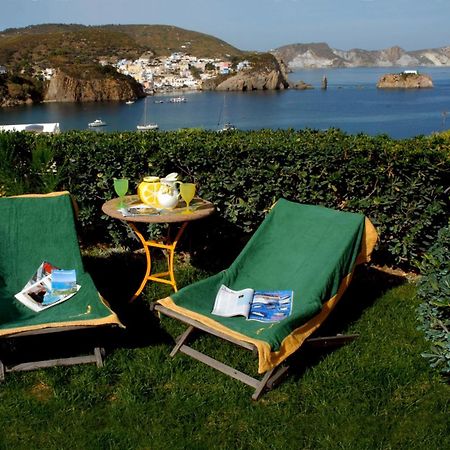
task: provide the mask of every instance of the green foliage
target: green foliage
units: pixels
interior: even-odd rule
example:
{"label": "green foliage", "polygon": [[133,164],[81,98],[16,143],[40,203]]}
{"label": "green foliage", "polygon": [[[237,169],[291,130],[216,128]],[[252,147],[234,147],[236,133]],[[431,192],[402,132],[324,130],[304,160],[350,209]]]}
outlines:
{"label": "green foliage", "polygon": [[11,75],[5,74],[0,79],[0,103],[7,98],[14,100],[26,101],[25,100],[41,101],[43,97],[43,85],[42,81],[34,78],[15,75]]}
{"label": "green foliage", "polygon": [[[424,137],[397,141],[384,136],[348,135],[338,130],[323,131],[307,130],[302,131],[282,130],[236,131],[225,133],[197,130],[184,130],[176,132],[118,133],[72,132],[28,138],[28,145],[33,148],[35,139],[43,140],[50,147],[61,170],[58,188],[70,190],[77,198],[81,207],[80,218],[85,229],[105,237],[105,223],[111,236],[121,232],[115,224],[102,218],[101,204],[113,197],[112,178],[124,176],[130,179],[130,193],[134,193],[143,176],[151,174],[161,176],[174,171],[179,172],[185,180],[197,183],[199,195],[213,202],[217,209],[216,217],[205,223],[196,224],[208,246],[221,242],[229,248],[233,242],[238,248],[259,225],[270,206],[280,197],[295,201],[315,204],[367,214],[381,234],[376,256],[382,263],[409,266],[425,252],[447,221],[449,198],[445,191],[450,184],[449,141],[440,136]],[[12,143],[19,153],[27,150]],[[16,139],[25,139],[19,134]]]}
{"label": "green foliage", "polygon": [[45,137],[25,132],[18,133],[4,132],[0,134],[0,195],[17,195],[25,193],[45,193],[55,191],[61,183],[60,176],[60,166],[64,166],[64,161],[56,161],[53,149],[49,145],[49,143],[45,141]]}
{"label": "green foliage", "polygon": [[55,191],[60,183],[59,176],[59,169],[54,159],[53,150],[48,145],[48,144],[42,141],[37,141],[34,149],[32,150],[30,168],[31,166],[31,172],[30,177],[33,181],[32,185],[34,190],[46,193]]}
{"label": "green foliage", "polygon": [[431,349],[421,355],[429,360],[431,366],[437,369],[445,375],[450,376],[450,225],[439,231],[436,241],[425,255],[420,266],[422,276],[418,285],[418,297],[423,301],[418,309],[420,324],[419,329],[423,330],[426,338],[432,345]]}
{"label": "green foliage", "polygon": [[157,56],[168,56],[171,52],[184,51],[199,57],[224,57],[228,55],[240,55],[245,54],[223,41],[212,36],[171,26],[159,25],[118,25],[86,26],[74,24],[46,24],[6,30],[0,33],[0,63],[16,69],[23,66],[25,60],[41,67],[58,67],[69,64],[89,64],[103,58],[122,58],[135,59],[147,51]]}
{"label": "green foliage", "polygon": [[21,159],[20,151],[16,151],[19,147],[19,135],[10,133],[0,133],[0,195],[14,195],[23,193],[27,191],[28,187],[26,184],[26,174],[25,174],[28,164]]}

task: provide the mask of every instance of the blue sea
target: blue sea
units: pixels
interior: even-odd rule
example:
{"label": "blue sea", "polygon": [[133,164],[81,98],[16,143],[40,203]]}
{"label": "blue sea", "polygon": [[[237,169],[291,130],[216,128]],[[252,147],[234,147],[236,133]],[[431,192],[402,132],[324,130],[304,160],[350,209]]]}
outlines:
{"label": "blue sea", "polygon": [[[434,84],[433,89],[401,90],[380,90],[375,87],[382,74],[400,72],[401,68],[363,68],[298,70],[289,74],[290,81],[302,80],[315,88],[308,90],[263,91],[247,92],[198,92],[174,93],[149,97],[128,105],[122,102],[88,103],[81,104],[67,103],[54,103],[6,108],[0,108],[0,124],[59,122],[62,131],[88,129],[88,123],[101,117],[108,125],[94,130],[101,132],[124,130],[136,130],[136,126],[144,121],[144,104],[147,100],[147,120],[158,123],[161,130],[174,130],[193,127],[216,130],[221,128],[225,122],[232,122],[238,129],[248,130],[265,128],[276,129],[296,129],[311,128],[316,129],[339,128],[349,133],[387,134],[396,139],[431,133],[450,128],[450,68],[423,68],[407,67],[432,76]],[[181,95],[187,98],[186,103],[170,103],[169,98]],[[326,91],[321,89],[322,76],[327,76],[328,87]]]}

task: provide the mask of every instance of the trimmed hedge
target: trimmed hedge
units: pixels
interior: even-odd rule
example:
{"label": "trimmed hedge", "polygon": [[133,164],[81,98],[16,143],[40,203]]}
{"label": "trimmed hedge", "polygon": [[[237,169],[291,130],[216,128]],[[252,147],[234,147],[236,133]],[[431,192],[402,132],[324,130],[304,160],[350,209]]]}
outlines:
{"label": "trimmed hedge", "polygon": [[[113,196],[112,178],[124,176],[130,178],[130,191],[134,191],[144,175],[152,174],[161,176],[174,171],[179,172],[185,180],[197,182],[199,195],[214,202],[218,211],[216,219],[202,230],[210,242],[232,237],[239,243],[257,228],[268,208],[280,197],[300,202],[318,204],[344,210],[362,212],[369,217],[380,232],[380,240],[375,258],[384,263],[410,267],[426,250],[436,237],[439,229],[446,225],[449,208],[450,150],[449,139],[440,136],[422,137],[405,140],[394,140],[386,136],[349,135],[331,128],[327,131],[305,130],[301,131],[285,130],[236,131],[223,133],[198,130],[184,130],[176,132],[119,133],[69,132],[56,135],[36,135],[28,133],[4,133],[0,135],[0,152],[14,153],[14,174],[17,182],[19,171],[21,184],[30,190],[44,186],[69,190],[76,196],[80,206],[80,221],[87,232],[103,236],[107,227],[110,237],[116,237],[120,227],[111,221],[105,222],[100,209],[102,203]],[[32,169],[30,162],[36,149],[51,148],[52,157],[41,165],[41,170]],[[11,193],[10,183],[2,182],[4,192]],[[56,163],[57,173],[51,172]]]}
{"label": "trimmed hedge", "polygon": [[429,352],[423,353],[422,356],[428,359],[432,367],[436,368],[445,375],[450,376],[450,226],[440,230],[436,241],[430,249],[424,256],[423,260],[419,267],[422,275],[418,283],[418,297],[423,301],[418,309],[419,320],[421,324],[418,329],[423,330],[426,338],[432,345]]}

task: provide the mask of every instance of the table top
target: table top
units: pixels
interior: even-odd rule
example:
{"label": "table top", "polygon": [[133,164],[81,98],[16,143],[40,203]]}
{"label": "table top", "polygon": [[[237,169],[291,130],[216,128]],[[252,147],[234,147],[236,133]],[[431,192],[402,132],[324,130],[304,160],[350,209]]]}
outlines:
{"label": "table top", "polygon": [[[215,209],[214,205],[210,202],[196,196],[190,203],[191,214],[183,214],[186,208],[185,202],[182,199],[174,210],[164,210],[157,211],[153,214],[144,214],[128,216],[124,216],[118,209],[120,199],[116,198],[109,200],[102,205],[102,211],[109,216],[121,220],[129,222],[156,223],[168,223],[185,222],[197,220],[204,218],[212,214]],[[127,207],[135,205],[142,204],[137,195],[125,196],[124,199]]]}

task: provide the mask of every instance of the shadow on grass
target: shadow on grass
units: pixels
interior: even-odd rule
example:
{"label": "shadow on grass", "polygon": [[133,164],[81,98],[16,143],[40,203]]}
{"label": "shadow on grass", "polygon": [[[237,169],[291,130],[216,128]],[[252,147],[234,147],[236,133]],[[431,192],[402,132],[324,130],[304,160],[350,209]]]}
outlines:
{"label": "shadow on grass", "polygon": [[[109,303],[126,327],[125,330],[109,332],[107,348],[113,349],[123,347],[132,348],[149,346],[162,343],[172,346],[174,341],[172,336],[162,327],[158,318],[149,308],[147,300],[162,298],[170,294],[170,288],[151,283],[144,294],[132,303],[128,302],[139,285],[145,270],[145,256],[139,253],[106,251],[103,255],[89,254],[83,257],[86,269],[91,275],[99,291]],[[318,331],[318,336],[332,336],[340,333],[344,334],[361,316],[366,309],[371,307],[385,292],[404,283],[406,279],[369,267],[358,267],[350,286],[332,313]],[[301,378],[306,369],[317,364],[334,349],[309,349],[305,346],[289,359],[290,376],[296,379]],[[189,278],[188,272],[194,268],[187,266],[180,273],[180,279]],[[212,341],[206,348],[214,348]],[[165,263],[157,260],[156,265]],[[192,279],[188,283],[196,280]]]}
{"label": "shadow on grass", "polygon": [[117,315],[126,328],[119,331],[112,331],[108,339],[108,348],[126,347],[130,348],[143,347],[160,343],[172,343],[172,339],[161,327],[158,318],[151,312],[147,303],[143,301],[142,295],[132,302],[130,300],[142,281],[145,270],[145,255],[129,252],[109,252],[102,255],[84,255],[83,260],[86,271],[90,273],[98,290],[107,301],[112,309]]}
{"label": "shadow on grass", "polygon": [[[352,325],[358,321],[366,309],[370,308],[384,293],[391,289],[406,283],[406,278],[395,275],[370,267],[360,266],[356,270],[351,284],[335,308],[327,319],[313,336],[333,336],[339,334],[353,334],[347,331]],[[337,347],[312,348],[312,346],[305,345],[289,359],[290,371],[290,375],[296,379],[301,378],[305,371],[310,367],[316,365],[328,355],[334,351]]]}
{"label": "shadow on grass", "polygon": [[8,365],[16,364],[27,361],[36,361],[49,359],[70,357],[92,353],[95,347],[104,347],[107,353],[117,348],[132,348],[149,346],[164,342],[172,343],[173,339],[161,328],[158,318],[150,311],[148,305],[143,302],[141,298],[132,303],[128,302],[139,285],[145,270],[145,256],[128,252],[100,251],[98,249],[83,257],[86,271],[91,275],[98,290],[119,318],[126,328],[106,326],[91,327],[72,331],[56,332],[31,336],[18,336],[0,340],[0,357]]}

